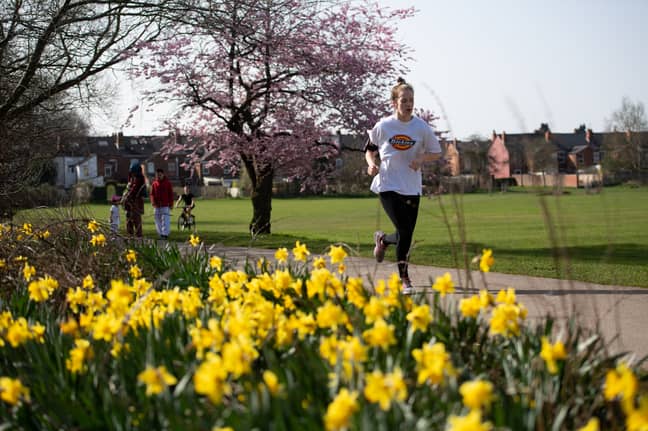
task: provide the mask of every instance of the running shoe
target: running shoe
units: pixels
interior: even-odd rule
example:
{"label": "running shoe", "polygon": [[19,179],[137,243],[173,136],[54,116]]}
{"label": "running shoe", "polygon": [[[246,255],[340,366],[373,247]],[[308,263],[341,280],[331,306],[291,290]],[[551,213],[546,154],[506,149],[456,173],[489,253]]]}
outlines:
{"label": "running shoe", "polygon": [[385,236],[384,232],[380,231],[376,231],[374,234],[375,248],[374,246],[373,254],[377,262],[379,263],[383,261],[387,245],[384,244],[383,240]]}

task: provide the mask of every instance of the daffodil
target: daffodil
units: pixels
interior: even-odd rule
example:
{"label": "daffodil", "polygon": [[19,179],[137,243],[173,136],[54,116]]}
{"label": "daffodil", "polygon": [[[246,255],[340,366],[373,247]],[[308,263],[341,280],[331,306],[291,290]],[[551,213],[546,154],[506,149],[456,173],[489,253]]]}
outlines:
{"label": "daffodil", "polygon": [[638,388],[638,382],[636,377],[630,368],[624,363],[622,362],[617,365],[616,369],[607,371],[604,389],[604,396],[606,400],[612,400],[618,397],[621,399],[623,408],[627,412],[632,410],[634,401],[634,398]]}
{"label": "daffodil", "polygon": [[396,344],[396,340],[394,334],[395,329],[394,325],[388,324],[381,318],[377,320],[372,328],[364,331],[363,334],[363,338],[369,346],[375,347],[379,347],[386,351],[391,345]]}
{"label": "daffodil", "polygon": [[344,310],[339,306],[329,301],[328,301],[317,309],[317,318],[316,316],[317,323],[320,328],[336,328],[339,326],[348,324],[349,319]]}
{"label": "daffodil", "polygon": [[432,345],[426,344],[422,348],[413,350],[412,355],[417,363],[416,368],[418,373],[417,382],[419,385],[424,383],[437,384],[442,383],[445,375],[454,375],[455,371],[450,360],[450,356],[443,343],[438,342]]}
{"label": "daffodil", "polygon": [[300,261],[306,261],[307,257],[310,253],[307,248],[305,244],[302,244],[298,241],[297,240],[295,246],[292,250],[295,260]]}
{"label": "daffodil", "polygon": [[577,431],[599,431],[599,422],[598,418],[591,418],[587,423],[587,424],[582,427],[578,428]]}
{"label": "daffodil", "polygon": [[495,261],[492,255],[492,250],[490,249],[483,249],[479,265],[481,271],[484,272],[489,272]]}
{"label": "daffodil", "polygon": [[90,275],[88,275],[83,279],[82,284],[82,288],[88,290],[90,290],[94,288],[94,281],[92,276]]}
{"label": "daffodil", "polygon": [[452,278],[449,272],[447,272],[442,276],[436,278],[432,288],[440,293],[443,298],[447,293],[452,293],[455,291],[454,286],[454,282],[453,284]]}
{"label": "daffodil", "polygon": [[201,241],[199,237],[199,236],[192,234],[190,236],[189,243],[190,243],[192,247],[197,247],[200,245]]}
{"label": "daffodil", "polygon": [[469,381],[464,383],[460,386],[459,391],[463,398],[463,402],[465,406],[471,409],[477,409],[488,408],[493,398],[493,386],[490,382],[482,380],[475,380],[473,381]]}
{"label": "daffodil", "polygon": [[342,246],[331,246],[330,250],[328,254],[330,258],[331,264],[333,264],[342,263],[347,256],[346,252]]}
{"label": "daffodil", "polygon": [[326,268],[327,265],[326,260],[323,256],[318,256],[313,259],[312,266],[315,270],[322,269]]}
{"label": "daffodil", "polygon": [[138,381],[146,385],[146,395],[148,396],[160,394],[164,389],[177,383],[177,379],[167,371],[165,366],[161,366],[157,367],[147,366],[146,369],[138,374]]}
{"label": "daffodil", "polygon": [[411,324],[414,331],[419,330],[424,333],[432,319],[429,306],[430,305],[424,304],[415,307],[407,314],[406,318]]}
{"label": "daffodil", "polygon": [[93,352],[89,341],[84,339],[76,339],[74,348],[70,350],[69,357],[66,361],[66,368],[73,373],[83,373],[87,368],[86,362],[93,357]]}
{"label": "daffodil", "polygon": [[194,375],[193,382],[196,393],[207,396],[213,404],[220,404],[223,396],[230,393],[231,389],[227,381],[227,372],[223,366],[222,359],[216,353],[209,352],[206,357],[205,361],[199,365]]}
{"label": "daffodil", "polygon": [[125,255],[126,261],[129,263],[135,263],[137,259],[137,256],[135,250],[131,249],[128,249]]}
{"label": "daffodil", "polygon": [[89,221],[87,225],[88,230],[92,233],[94,233],[99,230],[99,225],[96,220],[93,219]]}
{"label": "daffodil", "polygon": [[282,388],[282,387],[279,383],[278,376],[277,378],[276,374],[269,370],[265,370],[262,376],[264,382],[267,388],[269,393],[274,396],[278,395]]}
{"label": "daffodil", "polygon": [[104,246],[106,243],[106,238],[104,234],[100,233],[99,234],[93,235],[90,241],[92,245],[97,247],[100,246]]}
{"label": "daffodil", "polygon": [[132,265],[129,270],[129,275],[134,279],[140,278],[142,276],[142,272],[138,265]]}
{"label": "daffodil", "polygon": [[217,271],[221,271],[222,269],[222,260],[220,257],[216,256],[211,256],[209,262],[210,268],[214,269]]}
{"label": "daffodil", "polygon": [[481,310],[481,303],[479,295],[473,295],[468,298],[462,298],[459,303],[459,309],[463,317],[477,318]]}
{"label": "daffodil", "polygon": [[567,356],[564,345],[561,341],[557,341],[554,345],[551,344],[547,337],[542,337],[542,346],[540,356],[545,361],[548,370],[550,374],[556,374],[558,370],[556,361],[565,359]]}
{"label": "daffodil", "polygon": [[36,272],[36,271],[35,267],[30,265],[26,262],[23,268],[23,276],[26,281],[30,281],[33,276],[35,276]]}
{"label": "daffodil", "polygon": [[644,395],[639,398],[639,409],[631,408],[630,411],[626,412],[626,426],[628,431],[643,431],[648,430],[648,396]]}
{"label": "daffodil", "polygon": [[274,255],[275,260],[279,263],[286,263],[289,255],[288,252],[287,248],[280,248],[278,249],[277,249]]}
{"label": "daffodil", "polygon": [[449,424],[448,431],[490,431],[493,425],[489,422],[482,422],[482,414],[480,410],[472,410],[465,416],[461,416],[451,415],[448,420]]}
{"label": "daffodil", "polygon": [[383,374],[380,370],[375,370],[366,376],[366,384],[364,390],[365,398],[370,402],[379,404],[381,409],[386,412],[389,409],[393,400],[403,401],[407,396],[407,390],[400,369],[397,369],[392,373]]}
{"label": "daffodil", "polygon": [[324,420],[325,427],[327,431],[336,431],[346,429],[353,414],[358,411],[359,407],[357,400],[358,394],[356,391],[351,392],[347,389],[343,387],[332,402],[328,405]]}
{"label": "daffodil", "polygon": [[29,389],[25,387],[19,379],[14,379],[7,377],[0,377],[0,400],[11,405],[15,405],[22,400],[29,401]]}

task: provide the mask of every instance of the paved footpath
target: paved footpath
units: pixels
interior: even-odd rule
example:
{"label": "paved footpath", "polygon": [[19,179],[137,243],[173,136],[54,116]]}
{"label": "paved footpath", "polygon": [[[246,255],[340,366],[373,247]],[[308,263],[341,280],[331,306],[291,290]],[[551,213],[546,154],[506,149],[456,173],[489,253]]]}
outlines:
{"label": "paved footpath", "polygon": [[[518,301],[525,305],[529,312],[527,320],[531,321],[550,315],[554,316],[558,324],[564,324],[570,317],[574,317],[587,328],[594,328],[598,327],[608,343],[611,353],[628,352],[637,360],[648,354],[648,288],[613,286],[535,277],[512,275],[491,272],[484,274],[473,270],[470,275],[472,282],[468,283],[466,271],[410,264],[409,271],[414,287],[421,291],[430,292],[433,279],[450,271],[458,291],[449,299],[456,301],[466,294],[473,294],[476,290],[486,288],[493,293],[509,287],[515,288]],[[392,273],[397,271],[396,264],[392,262],[376,263],[373,259],[358,257],[347,257],[347,273],[351,276],[360,276],[371,284],[371,280],[388,279]],[[247,260],[252,263],[257,261],[261,256],[273,262],[275,250],[237,247],[225,247],[211,246],[209,253],[239,264],[243,263]]]}

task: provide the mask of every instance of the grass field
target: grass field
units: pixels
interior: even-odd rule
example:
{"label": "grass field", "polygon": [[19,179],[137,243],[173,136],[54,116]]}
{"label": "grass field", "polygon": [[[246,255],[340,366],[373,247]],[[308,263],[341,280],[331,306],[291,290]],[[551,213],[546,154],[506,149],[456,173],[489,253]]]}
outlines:
{"label": "grass field", "polygon": [[[462,266],[484,248],[492,248],[496,261],[493,271],[515,274],[571,279],[604,284],[648,287],[648,188],[607,188],[601,194],[588,194],[583,190],[572,190],[560,196],[546,195],[520,190],[505,193],[452,195],[422,199],[411,259],[413,263],[447,267]],[[346,243],[359,255],[370,256],[373,248],[372,234],[375,229],[392,230],[391,224],[379,206],[377,198],[299,198],[301,199],[273,199],[272,235],[252,240],[247,231],[252,212],[251,202],[245,199],[199,200],[195,211],[198,233],[206,243],[267,248],[292,247],[296,240],[304,241],[312,252],[320,252],[333,243]],[[109,211],[108,205],[91,205],[88,210],[100,220],[106,220]],[[154,235],[152,209],[147,205],[144,230],[146,235]],[[176,232],[175,220],[181,211],[173,210],[172,240],[185,240],[188,234]],[[386,260],[394,260],[393,247],[387,253]]]}

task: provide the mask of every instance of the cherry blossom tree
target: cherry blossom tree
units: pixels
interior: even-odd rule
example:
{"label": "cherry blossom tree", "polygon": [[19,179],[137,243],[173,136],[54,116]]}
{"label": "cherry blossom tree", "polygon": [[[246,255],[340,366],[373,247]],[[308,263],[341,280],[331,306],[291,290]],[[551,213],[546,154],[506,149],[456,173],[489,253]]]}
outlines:
{"label": "cherry blossom tree", "polygon": [[[253,212],[250,228],[251,234],[270,233],[273,178],[299,179],[303,187],[320,188],[327,178],[321,169],[337,150],[326,138],[339,130],[363,133],[389,109],[388,90],[403,73],[411,51],[396,39],[396,30],[416,11],[412,9],[392,10],[364,1],[269,0],[194,0],[186,3],[177,2],[177,25],[169,31],[168,40],[147,45],[140,52],[133,71],[135,76],[158,80],[159,89],[147,95],[158,103],[177,102],[183,109],[170,125],[181,133],[198,138],[182,142],[200,142],[182,148],[192,150],[192,158],[198,159],[206,154],[218,154],[217,163],[236,169],[242,163],[251,179]],[[180,149],[177,143],[168,147],[169,152]]]}

